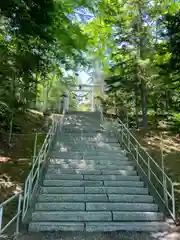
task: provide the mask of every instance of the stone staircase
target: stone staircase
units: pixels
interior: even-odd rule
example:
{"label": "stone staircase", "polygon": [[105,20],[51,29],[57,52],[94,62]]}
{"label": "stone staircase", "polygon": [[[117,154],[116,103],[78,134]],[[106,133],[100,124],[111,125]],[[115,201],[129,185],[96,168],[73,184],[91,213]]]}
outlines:
{"label": "stone staircase", "polygon": [[29,226],[29,231],[33,232],[46,231],[84,231],[91,232],[114,231],[122,230],[129,231],[154,231],[163,230],[167,228],[164,222],[164,214],[160,212],[152,196],[150,196],[147,188],[137,174],[134,164],[127,158],[126,154],[120,147],[116,138],[100,127],[100,115],[97,113],[78,113],[67,115],[65,119],[65,123],[62,131],[57,134],[56,142],[51,152],[48,166],[32,216]]}

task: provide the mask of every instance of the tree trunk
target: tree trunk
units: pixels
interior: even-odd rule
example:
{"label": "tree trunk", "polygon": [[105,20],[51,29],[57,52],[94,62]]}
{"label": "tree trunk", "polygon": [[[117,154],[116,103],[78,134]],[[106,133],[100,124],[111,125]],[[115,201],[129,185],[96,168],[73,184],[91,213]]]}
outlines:
{"label": "tree trunk", "polygon": [[148,129],[148,112],[147,97],[147,91],[145,83],[141,78],[141,85],[140,87],[141,91],[142,107],[143,123],[144,130],[147,131]]}
{"label": "tree trunk", "polygon": [[[145,81],[141,77],[140,81],[141,97],[142,102],[142,106],[143,124],[144,130],[147,131],[148,127],[148,113],[147,96],[147,90]],[[139,17],[138,31],[139,33],[139,56],[141,60],[144,60],[146,57],[145,53],[144,44],[145,40],[143,32],[143,17],[142,8],[140,4],[141,3],[138,3]],[[143,76],[144,71],[140,65],[140,72]]]}
{"label": "tree trunk", "polygon": [[135,98],[135,115],[136,127],[138,130],[139,126],[139,114],[138,99],[138,84],[135,83],[135,93],[134,91],[135,95],[134,94]]}

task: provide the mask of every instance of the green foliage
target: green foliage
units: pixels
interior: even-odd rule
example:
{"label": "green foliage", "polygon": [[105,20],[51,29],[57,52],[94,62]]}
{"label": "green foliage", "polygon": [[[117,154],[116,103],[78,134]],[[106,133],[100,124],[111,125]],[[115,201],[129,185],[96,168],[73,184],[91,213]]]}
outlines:
{"label": "green foliage", "polygon": [[180,131],[180,113],[177,113],[173,115],[171,119],[171,126],[172,130],[176,132],[177,133],[179,133]]}
{"label": "green foliage", "polygon": [[[50,105],[53,109],[66,89],[69,82],[65,83],[65,79],[62,73],[62,69],[75,71],[79,64],[86,64],[85,60],[81,53],[86,49],[87,37],[82,31],[80,26],[73,22],[68,18],[68,14],[72,12],[73,8],[83,5],[89,7],[88,1],[76,1],[68,0],[64,1],[42,0],[32,0],[28,1],[24,0],[21,1],[9,0],[0,2],[0,115],[8,125],[15,114],[19,111],[24,111],[28,108],[34,106],[37,100],[43,101],[46,108],[46,102],[50,101]],[[74,78],[70,80],[71,84],[74,82]],[[43,94],[47,88],[47,94]]]}
{"label": "green foliage", "polygon": [[153,122],[158,125],[158,114],[164,116],[180,110],[179,92],[180,92],[179,76],[180,72],[180,51],[179,47],[180,25],[179,16],[180,2],[154,0],[152,5],[149,0],[138,1],[134,0],[123,1],[125,0],[116,1],[112,0],[108,1],[99,1],[99,15],[89,25],[93,26],[89,35],[93,37],[90,43],[99,55],[99,61],[104,64],[106,75],[105,80],[108,90],[103,102],[105,109],[118,114],[120,113],[123,105],[129,115],[133,116],[137,127],[142,125],[146,130],[148,126],[148,116],[153,115],[157,120]]}

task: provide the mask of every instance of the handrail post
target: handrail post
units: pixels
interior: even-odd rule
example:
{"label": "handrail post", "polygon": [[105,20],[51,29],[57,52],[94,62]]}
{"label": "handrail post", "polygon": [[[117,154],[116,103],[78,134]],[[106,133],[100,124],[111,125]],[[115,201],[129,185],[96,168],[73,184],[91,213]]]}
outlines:
{"label": "handrail post", "polygon": [[3,211],[3,207],[0,207],[0,233],[2,228],[2,223]]}
{"label": "handrail post", "polygon": [[31,197],[32,191],[32,181],[33,175],[33,171],[31,171],[30,174],[29,182],[28,187],[28,203],[29,205],[29,200],[30,202],[32,195]]}
{"label": "handrail post", "polygon": [[163,185],[164,197],[165,205],[168,206],[167,190],[167,183],[165,175],[164,159],[163,142],[163,139],[161,134],[161,142],[160,146],[161,152],[161,159],[162,169]]}
{"label": "handrail post", "polygon": [[151,169],[150,162],[150,158],[148,156],[148,178],[150,182],[151,180]]}
{"label": "handrail post", "polygon": [[38,133],[36,133],[35,137],[34,148],[33,161],[34,164],[36,158],[37,144]]}
{"label": "handrail post", "polygon": [[25,215],[26,211],[25,213],[26,209],[26,206],[28,194],[28,189],[27,191],[28,187],[28,182],[26,179],[25,185],[23,197],[23,202],[22,217],[22,221],[25,217]]}
{"label": "handrail post", "polygon": [[18,206],[17,214],[18,214],[16,225],[16,237],[19,233],[19,227],[20,221],[21,207],[22,198],[22,194],[19,195]]}
{"label": "handrail post", "polygon": [[131,153],[130,148],[130,135],[127,131],[128,137],[128,149]]}
{"label": "handrail post", "polygon": [[174,185],[172,182],[171,192],[172,190],[171,196],[172,194],[172,209],[173,207],[172,211],[174,219],[176,218],[175,207],[175,202],[174,189]]}
{"label": "handrail post", "polygon": [[123,136],[124,138],[123,133],[124,135],[123,129],[123,125],[120,126],[122,126],[121,135],[121,143],[123,146]]}
{"label": "handrail post", "polygon": [[138,144],[136,144],[136,162],[139,163],[139,155],[138,148]]}

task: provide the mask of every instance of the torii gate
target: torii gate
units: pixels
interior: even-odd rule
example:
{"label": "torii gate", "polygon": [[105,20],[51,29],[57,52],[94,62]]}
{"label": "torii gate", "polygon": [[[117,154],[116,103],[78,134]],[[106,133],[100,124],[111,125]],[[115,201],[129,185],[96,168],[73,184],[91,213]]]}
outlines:
{"label": "torii gate", "polygon": [[[70,92],[74,91],[79,92],[77,91],[86,92],[90,92],[91,94],[91,112],[94,112],[95,111],[95,107],[94,100],[95,95],[94,93],[95,87],[100,87],[101,89],[101,93],[102,95],[104,91],[103,87],[98,84],[81,84],[80,83],[79,88],[80,89],[68,88],[64,97],[64,113],[67,112],[68,112],[69,108],[69,98]],[[81,89],[84,88],[89,88],[88,90],[86,89]]]}

